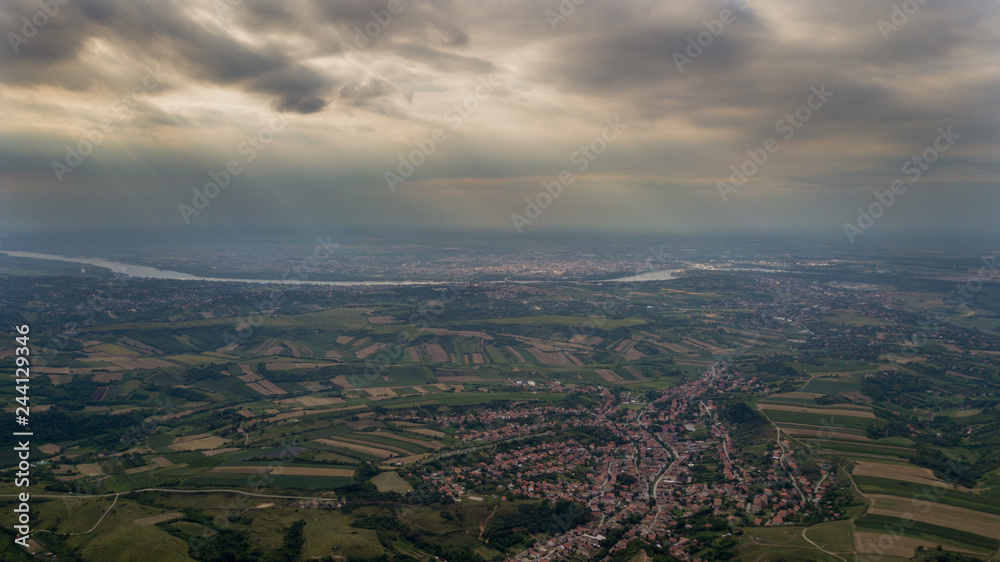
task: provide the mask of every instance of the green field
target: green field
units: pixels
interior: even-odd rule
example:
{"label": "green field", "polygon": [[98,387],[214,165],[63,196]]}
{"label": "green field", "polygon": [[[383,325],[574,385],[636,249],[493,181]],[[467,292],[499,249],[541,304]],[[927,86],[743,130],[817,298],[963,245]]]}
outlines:
{"label": "green field", "polygon": [[818,414],[778,410],[766,410],[767,417],[778,424],[785,422],[831,429],[839,427],[864,430],[872,426],[874,419],[840,415]]}
{"label": "green field", "polygon": [[920,484],[884,478],[868,476],[853,476],[855,481],[863,493],[870,493],[896,495],[911,498],[926,498],[930,493],[936,502],[1000,515],[1000,504],[995,497],[967,492],[939,489],[929,490],[928,486]]}
{"label": "green field", "polygon": [[856,527],[861,530],[888,532],[887,530],[902,530],[903,534],[931,541],[945,542],[954,546],[974,546],[994,552],[1000,545],[1000,540],[963,531],[922,522],[880,515],[865,514],[855,520]]}

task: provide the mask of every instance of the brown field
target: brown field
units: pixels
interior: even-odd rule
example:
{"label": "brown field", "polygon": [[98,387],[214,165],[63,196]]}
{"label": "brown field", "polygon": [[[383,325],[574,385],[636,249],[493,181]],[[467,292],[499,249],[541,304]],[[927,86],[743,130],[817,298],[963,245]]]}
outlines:
{"label": "brown field", "polygon": [[90,477],[102,476],[103,474],[100,468],[97,464],[80,464],[75,466],[79,473],[85,476]]}
{"label": "brown field", "polygon": [[914,520],[955,529],[963,530],[984,536],[996,538],[1000,531],[1000,515],[991,514],[949,505],[889,495],[869,494],[865,496],[873,502],[867,513],[899,517],[905,514],[910,514]]}
{"label": "brown field", "polygon": [[307,390],[313,392],[319,392],[323,390],[322,383],[315,381],[302,381],[297,383]]}
{"label": "brown field", "polygon": [[238,451],[242,449],[236,447],[231,447],[227,448],[218,449],[210,450],[206,450],[202,451],[202,454],[209,457],[214,456],[221,454]]}
{"label": "brown field", "polygon": [[870,462],[871,461],[857,461],[852,473],[858,476],[873,476],[929,485],[947,487],[952,487],[937,479],[931,470],[913,465],[906,465]]}
{"label": "brown field", "polygon": [[420,362],[421,360],[419,353],[417,348],[413,346],[406,347],[406,352],[408,353],[410,360],[416,362]]}
{"label": "brown field", "polygon": [[204,449],[214,449],[225,443],[226,439],[206,433],[196,435],[180,437],[167,447],[176,451],[192,451]]}
{"label": "brown field", "polygon": [[623,380],[620,376],[611,369],[597,369],[593,371],[606,381],[613,382]]}
{"label": "brown field", "polygon": [[59,445],[52,443],[48,443],[50,444],[45,444],[38,447],[38,450],[43,453],[51,455],[59,453],[61,449]]}
{"label": "brown field", "polygon": [[344,442],[349,442],[364,446],[370,446],[384,450],[395,454],[398,456],[404,456],[414,454],[409,451],[401,447],[379,443],[373,443],[368,441],[364,438],[368,433],[352,433],[350,437],[339,436],[337,440]]}
{"label": "brown field", "polygon": [[260,377],[253,371],[250,365],[244,364],[239,365],[241,371],[247,376],[254,377],[250,380],[255,380]]}
{"label": "brown field", "polygon": [[93,375],[92,380],[99,383],[108,383],[114,381],[121,381],[122,379],[123,373],[119,372],[120,373],[107,373],[97,374]]}
{"label": "brown field", "polygon": [[664,342],[662,345],[677,353],[686,354],[690,354],[694,353],[690,350],[678,344]]}
{"label": "brown field", "polygon": [[439,344],[424,343],[423,346],[424,350],[430,361],[437,362],[447,362],[449,359],[448,355]]}
{"label": "brown field", "polygon": [[272,394],[286,394],[288,393],[273,383],[269,381],[263,379],[255,383],[268,390]]}
{"label": "brown field", "polygon": [[270,362],[266,364],[267,370],[287,370],[310,369],[325,367],[331,364],[325,363],[312,363],[290,362]]}
{"label": "brown field", "polygon": [[158,419],[164,421],[175,419],[180,419],[178,418],[184,417],[193,413],[193,410],[185,410],[183,411],[174,413],[162,416],[154,416],[154,419]]}
{"label": "brown field", "polygon": [[170,512],[149,517],[132,520],[133,524],[143,526],[154,525],[163,522],[169,521],[183,517],[184,515],[178,512]]}
{"label": "brown field", "polygon": [[251,382],[246,385],[253,390],[265,396],[268,396],[274,393],[270,392],[272,391],[266,389],[255,382]]}
{"label": "brown field", "polygon": [[472,338],[489,339],[493,339],[493,336],[480,331],[458,331],[436,328],[427,328],[422,330],[423,331],[437,335],[449,335]]}
{"label": "brown field", "polygon": [[953,370],[947,370],[946,373],[947,374],[968,380],[981,380],[980,378],[959,373]]}
{"label": "brown field", "polygon": [[398,456],[397,453],[373,447],[360,445],[355,443],[326,438],[320,438],[315,440],[316,442],[332,446],[351,450],[362,453],[376,456],[382,458],[388,458]]}
{"label": "brown field", "polygon": [[825,414],[833,416],[856,417],[875,419],[874,413],[870,411],[838,408],[821,408],[800,406],[785,404],[776,404],[764,402],[760,402],[758,405],[760,409],[798,412],[814,414]]}
{"label": "brown field", "polygon": [[380,399],[393,398],[398,395],[391,388],[385,387],[369,387],[364,389],[368,393],[372,399]]}
{"label": "brown field", "polygon": [[167,467],[172,466],[175,464],[168,459],[162,456],[158,456],[160,457],[156,457],[149,459],[159,467]]}
{"label": "brown field", "polygon": [[423,454],[412,455],[401,457],[395,458],[390,461],[386,461],[382,466],[403,465],[409,464],[430,456],[430,453],[425,453]]}
{"label": "brown field", "polygon": [[145,466],[128,469],[125,470],[125,473],[131,475],[149,471],[154,470],[161,467],[154,464],[150,464]]}
{"label": "brown field", "polygon": [[336,343],[341,345],[345,345],[351,342],[354,338],[353,336],[340,336],[336,338]]}
{"label": "brown field", "polygon": [[346,355],[342,352],[337,350],[329,350],[325,352],[324,357],[327,359],[338,359],[343,357]]}
{"label": "brown field", "polygon": [[[854,531],[855,547],[856,552],[876,554],[880,557],[886,555],[909,559],[915,556],[917,547],[923,546],[929,551],[934,551],[939,543],[902,536],[894,536],[886,534],[871,532]],[[981,551],[965,550],[949,546],[942,546],[947,551],[981,554]]]}
{"label": "brown field", "polygon": [[632,346],[628,351],[624,353],[624,357],[629,360],[636,360],[641,358],[646,355],[640,351],[633,348]]}
{"label": "brown field", "polygon": [[287,400],[299,402],[303,407],[312,407],[325,406],[344,403],[344,399],[337,397],[324,397],[324,398],[309,396],[305,396]]}
{"label": "brown field", "polygon": [[777,424],[781,426],[781,431],[791,435],[797,436],[814,437],[820,439],[836,439],[869,442],[873,440],[865,436],[854,434],[838,432],[832,432],[825,429],[813,428],[812,429],[787,427],[781,424]]}
{"label": "brown field", "polygon": [[636,342],[631,339],[626,339],[621,342],[615,347],[615,351],[621,353],[625,352],[633,346]]}
{"label": "brown field", "polygon": [[584,334],[577,334],[573,336],[572,336],[569,341],[571,343],[579,343],[581,344],[585,342],[585,340],[589,337]]}
{"label": "brown field", "polygon": [[284,346],[278,345],[267,348],[262,355],[269,356],[277,356],[281,354],[284,350]]}
{"label": "brown field", "polygon": [[516,350],[510,346],[505,347],[520,363],[524,363],[526,362],[523,356]]}
{"label": "brown field", "polygon": [[128,337],[121,337],[119,343],[125,345],[135,348],[148,354],[162,354],[163,352],[157,348]]}
{"label": "brown field", "polygon": [[342,408],[335,408],[315,410],[296,409],[288,412],[281,413],[265,419],[266,422],[275,422],[300,416],[321,414],[362,408],[365,406],[359,405],[354,406],[349,406]]}
{"label": "brown field", "polygon": [[108,357],[101,360],[111,363],[120,368],[125,370],[166,368],[175,367],[175,363],[161,359],[151,358]]}
{"label": "brown field", "polygon": [[385,347],[385,344],[379,343],[375,343],[371,345],[360,350],[355,353],[356,357],[360,359],[364,359],[380,350]]}
{"label": "brown field", "polygon": [[56,385],[65,384],[71,382],[72,379],[72,375],[48,375],[50,380],[51,384]]}
{"label": "brown field", "polygon": [[283,344],[292,352],[293,357],[297,358],[304,357],[308,358],[313,356],[312,350],[308,347],[299,343],[287,340],[283,340]]}
{"label": "brown field", "polygon": [[436,449],[443,447],[442,443],[431,441],[427,441],[403,436],[380,430],[371,433],[383,436],[391,439],[416,444],[427,448]]}
{"label": "brown field", "polygon": [[352,389],[354,388],[345,375],[339,375],[336,377],[329,380],[344,389]]}
{"label": "brown field", "polygon": [[600,344],[604,341],[605,337],[596,336],[592,336],[585,339],[582,343],[588,346],[596,346]]}
{"label": "brown field", "polygon": [[345,477],[353,477],[354,473],[354,469],[300,467],[282,466],[273,466],[275,467],[259,466],[222,466],[213,468],[210,472],[254,474],[268,472],[275,475],[310,476]]}
{"label": "brown field", "polygon": [[411,429],[406,430],[408,431],[437,437],[445,437],[448,435],[443,432],[426,428],[415,428]]}
{"label": "brown field", "polygon": [[269,338],[254,348],[250,350],[250,355],[260,355],[264,350],[269,348],[274,345],[274,343],[278,341],[277,338]]}
{"label": "brown field", "polygon": [[71,369],[68,367],[54,367],[32,366],[32,370],[39,373],[47,374],[64,375],[68,375],[72,373]]}
{"label": "brown field", "polygon": [[543,351],[537,347],[533,347],[528,350],[537,357],[543,364],[552,365],[570,366],[576,364],[567,355],[568,352],[556,351],[549,352]]}
{"label": "brown field", "polygon": [[472,362],[478,364],[486,363],[485,362],[485,357],[480,353],[473,353],[472,358]]}
{"label": "brown field", "polygon": [[798,392],[787,392],[789,393],[774,394],[769,397],[774,398],[795,398],[812,399],[820,397],[825,395],[820,393]]}
{"label": "brown field", "polygon": [[710,352],[715,353],[724,353],[728,351],[726,349],[717,345],[704,342],[695,338],[688,338],[684,340],[684,341],[701,347]]}

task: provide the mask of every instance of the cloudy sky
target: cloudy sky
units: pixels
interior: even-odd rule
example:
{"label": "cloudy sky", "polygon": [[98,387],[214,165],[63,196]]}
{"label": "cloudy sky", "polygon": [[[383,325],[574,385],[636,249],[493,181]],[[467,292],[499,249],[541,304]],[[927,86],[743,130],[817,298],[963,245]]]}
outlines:
{"label": "cloudy sky", "polygon": [[[911,229],[1000,234],[1000,2],[995,0],[917,1],[660,0],[453,0],[191,0],[9,0],[0,5],[0,232],[133,228],[172,229],[270,225],[467,227],[515,231],[518,213],[522,230],[766,231],[805,228],[843,237],[845,223],[858,225],[858,206],[880,215],[869,228],[888,232]],[[541,186],[560,179],[566,184],[554,199]],[[878,204],[874,191],[890,191],[895,179],[898,193]],[[527,210],[526,197],[546,207]]]}

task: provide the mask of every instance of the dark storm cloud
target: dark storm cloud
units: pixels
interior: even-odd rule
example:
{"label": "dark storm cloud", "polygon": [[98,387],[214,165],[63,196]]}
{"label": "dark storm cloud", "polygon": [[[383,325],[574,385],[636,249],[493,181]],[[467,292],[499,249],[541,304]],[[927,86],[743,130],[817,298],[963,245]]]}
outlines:
{"label": "dark storm cloud", "polygon": [[[94,156],[73,174],[100,191],[98,171],[131,165],[129,178],[141,178],[147,166],[165,174],[160,183],[188,196],[192,178],[204,178],[215,161],[191,157],[214,146],[227,159],[267,109],[300,115],[252,168],[275,185],[273,196],[328,201],[342,196],[377,220],[413,216],[446,223],[459,217],[475,225],[505,220],[496,206],[517,205],[546,178],[564,167],[573,148],[597,133],[604,118],[620,115],[631,127],[570,189],[553,216],[582,225],[635,213],[637,224],[649,216],[658,197],[669,198],[679,221],[773,221],[782,207],[802,223],[840,219],[839,198],[860,193],[859,204],[898,173],[901,163],[932,141],[937,127],[953,126],[963,137],[920,186],[928,192],[937,173],[961,206],[961,189],[994,190],[1000,120],[1000,1],[925,2],[903,22],[891,20],[897,0],[802,2],[778,0],[589,0],[578,5],[564,0],[286,0],[71,0],[15,53],[7,38],[40,8],[35,0],[0,2],[0,29],[6,42],[0,50],[0,110],[18,118],[3,124],[20,134],[1,135],[17,149],[6,148],[0,172],[20,181],[106,115],[113,100],[135,87],[150,65],[163,65],[171,74],[139,103]],[[804,104],[812,88],[822,85],[836,93],[726,208],[719,203],[714,182],[775,131],[775,122]],[[383,172],[426,137],[433,126],[447,128],[448,137],[395,198],[386,198]],[[503,86],[458,120],[454,108],[466,101],[485,75],[493,75]],[[729,9],[735,17],[704,46],[691,47]],[[52,175],[45,165],[29,183],[45,194]],[[320,205],[301,212],[324,214]],[[197,142],[181,136],[197,130]]]}
{"label": "dark storm cloud", "polygon": [[[297,60],[280,45],[267,39],[251,44],[236,38],[216,22],[197,20],[184,10],[183,2],[74,0],[61,8],[60,12],[16,53],[7,49],[1,51],[2,63],[9,66],[3,73],[6,82],[24,86],[54,84],[70,89],[87,89],[99,85],[111,88],[114,81],[109,72],[87,62],[81,55],[94,41],[106,42],[121,48],[128,59],[126,63],[140,69],[143,65],[165,62],[187,78],[220,85],[236,85],[248,91],[276,96],[275,104],[282,110],[309,113],[321,110],[328,103],[322,97],[336,86],[336,79],[314,70]],[[7,4],[0,15],[0,29],[14,29],[22,17],[30,17],[38,8],[34,3]]]}

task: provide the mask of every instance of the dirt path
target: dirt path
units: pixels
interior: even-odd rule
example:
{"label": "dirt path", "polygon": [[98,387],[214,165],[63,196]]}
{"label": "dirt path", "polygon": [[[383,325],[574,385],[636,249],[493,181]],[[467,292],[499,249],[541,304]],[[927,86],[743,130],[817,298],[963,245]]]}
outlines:
{"label": "dirt path", "polygon": [[808,538],[806,532],[809,527],[805,527],[802,531],[802,538],[812,545],[812,546],[828,555],[832,556],[844,562],[848,562],[846,559],[837,554],[827,550]]}
{"label": "dirt path", "polygon": [[480,532],[479,539],[483,541],[483,536],[486,527],[491,518],[492,518],[500,506],[499,502],[494,508],[494,509],[483,521],[480,526]]}

